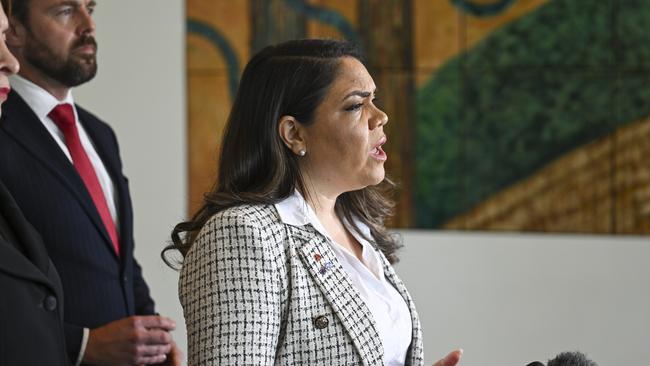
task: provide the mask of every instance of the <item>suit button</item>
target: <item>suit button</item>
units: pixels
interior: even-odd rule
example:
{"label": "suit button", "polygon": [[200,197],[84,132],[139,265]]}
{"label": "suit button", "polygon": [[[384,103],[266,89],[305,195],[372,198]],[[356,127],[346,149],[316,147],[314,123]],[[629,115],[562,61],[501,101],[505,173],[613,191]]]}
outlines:
{"label": "suit button", "polygon": [[125,274],[122,278],[122,282],[125,284],[129,283],[128,282],[128,278]]}
{"label": "suit button", "polygon": [[54,296],[50,295],[44,299],[43,304],[44,308],[48,311],[52,311],[56,310],[57,306],[57,300]]}
{"label": "suit button", "polygon": [[327,327],[329,323],[328,317],[322,315],[320,316],[318,316],[313,319],[314,326],[318,329],[323,329]]}

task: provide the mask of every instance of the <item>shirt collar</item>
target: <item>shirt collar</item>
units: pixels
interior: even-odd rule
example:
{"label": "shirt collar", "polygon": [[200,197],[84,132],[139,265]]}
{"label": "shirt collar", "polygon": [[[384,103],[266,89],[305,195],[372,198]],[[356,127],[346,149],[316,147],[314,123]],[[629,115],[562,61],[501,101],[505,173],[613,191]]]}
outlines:
{"label": "shirt collar", "polygon": [[[296,189],[292,195],[274,205],[283,223],[294,226],[302,226],[310,224],[319,232],[327,238],[331,240],[331,238],[320,222],[312,208],[308,204],[301,194]],[[355,237],[360,241],[366,242],[362,237],[371,238],[370,229],[363,222],[353,219],[355,225],[358,229],[359,233],[355,232],[354,228],[344,219],[344,223]]]}
{"label": "shirt collar", "polygon": [[74,101],[70,89],[65,99],[60,101],[44,89],[30,81],[18,75],[14,75],[10,77],[11,87],[19,94],[37,116],[38,118],[42,120],[59,104],[68,103],[74,106]]}
{"label": "shirt collar", "polygon": [[294,226],[303,226],[311,223],[310,217],[313,212],[315,218],[315,214],[300,193],[296,190],[292,195],[275,204],[275,207],[283,223]]}

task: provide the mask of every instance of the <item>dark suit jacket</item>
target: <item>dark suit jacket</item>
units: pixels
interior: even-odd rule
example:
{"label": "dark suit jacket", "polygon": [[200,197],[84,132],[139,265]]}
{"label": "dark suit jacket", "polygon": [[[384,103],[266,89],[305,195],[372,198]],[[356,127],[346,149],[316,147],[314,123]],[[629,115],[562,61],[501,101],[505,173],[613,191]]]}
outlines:
{"label": "dark suit jacket", "polygon": [[154,313],[154,304],[142,275],[140,266],[133,257],[133,224],[132,209],[127,180],[123,175],[116,137],[110,127],[88,112],[77,106],[78,115],[115,185],[120,235],[120,257],[116,255],[98,212],[78,173],[38,118],[18,94],[12,90],[2,108],[2,121],[0,125],[0,178],[5,184],[31,224],[38,230],[43,238],[49,254],[60,275],[66,299],[64,316],[67,348],[72,361],[76,359],[81,341],[83,327],[94,328],[131,315],[145,315]]}
{"label": "dark suit jacket", "polygon": [[39,235],[28,223],[4,186],[0,182],[0,365],[68,365],[68,360],[64,341],[63,318],[63,296],[60,280],[54,267],[48,258],[46,250]]}

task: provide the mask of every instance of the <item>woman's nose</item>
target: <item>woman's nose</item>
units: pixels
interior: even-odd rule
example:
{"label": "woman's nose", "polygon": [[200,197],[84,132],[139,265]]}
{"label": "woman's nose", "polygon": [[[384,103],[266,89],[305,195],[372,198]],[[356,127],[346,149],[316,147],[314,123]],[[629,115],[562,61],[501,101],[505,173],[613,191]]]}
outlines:
{"label": "woman's nose", "polygon": [[388,122],[388,116],[382,110],[377,107],[375,107],[376,111],[376,115],[371,119],[370,124],[370,128],[371,130],[378,127],[386,125]]}
{"label": "woman's nose", "polygon": [[6,75],[11,75],[16,74],[19,70],[19,64],[17,60],[9,50],[4,42],[0,42],[0,71]]}

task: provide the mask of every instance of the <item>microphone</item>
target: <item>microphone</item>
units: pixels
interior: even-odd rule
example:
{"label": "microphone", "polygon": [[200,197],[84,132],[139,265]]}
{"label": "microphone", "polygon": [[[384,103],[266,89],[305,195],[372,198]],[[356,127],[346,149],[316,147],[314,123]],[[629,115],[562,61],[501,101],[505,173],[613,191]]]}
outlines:
{"label": "microphone", "polygon": [[548,362],[547,366],[598,366],[595,362],[587,358],[583,353],[579,352],[563,352],[558,355],[553,359]]}
{"label": "microphone", "polygon": [[[547,366],[598,366],[596,363],[588,359],[583,353],[579,352],[562,352],[553,359],[548,361]],[[538,360],[534,362],[530,363],[526,366],[546,366]]]}

